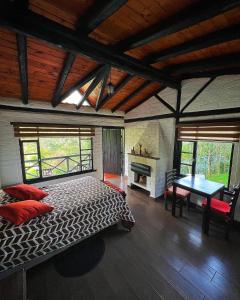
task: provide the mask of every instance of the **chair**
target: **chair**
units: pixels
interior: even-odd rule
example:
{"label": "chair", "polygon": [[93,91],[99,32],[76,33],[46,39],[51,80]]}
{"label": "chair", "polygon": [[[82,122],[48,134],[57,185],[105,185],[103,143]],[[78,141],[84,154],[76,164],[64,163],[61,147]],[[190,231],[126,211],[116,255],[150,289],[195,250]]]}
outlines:
{"label": "chair", "polygon": [[[238,186],[234,188],[233,192],[226,192],[224,193],[231,196],[231,200],[228,202],[216,198],[212,198],[211,201],[211,207],[209,215],[210,221],[210,225],[212,221],[223,221],[226,230],[225,231],[225,239],[228,240],[229,238],[229,233],[232,226],[234,222],[234,216],[236,204],[239,196],[240,190],[240,186]],[[207,199],[203,199],[202,204],[202,208],[206,208],[207,205]],[[206,209],[205,209],[203,214],[207,213]]]}
{"label": "chair", "polygon": [[[176,169],[172,169],[168,171],[167,171],[165,175],[165,189],[164,196],[165,208],[167,211],[168,207],[168,199],[173,196],[173,185],[172,185],[174,180],[177,179],[177,173]],[[190,205],[190,201],[191,193],[188,191],[177,187],[176,190],[176,199],[177,197],[176,206],[180,208],[180,215],[182,218],[182,211],[185,200],[186,198],[187,202],[187,206],[189,211]]]}

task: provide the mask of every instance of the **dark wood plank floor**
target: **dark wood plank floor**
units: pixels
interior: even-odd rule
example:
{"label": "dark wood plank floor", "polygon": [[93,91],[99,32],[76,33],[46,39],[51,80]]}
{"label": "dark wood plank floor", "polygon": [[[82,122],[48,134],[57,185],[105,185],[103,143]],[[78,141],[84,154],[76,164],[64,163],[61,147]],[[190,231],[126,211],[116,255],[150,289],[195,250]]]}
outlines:
{"label": "dark wood plank floor", "polygon": [[106,243],[106,249],[103,259],[95,269],[81,277],[75,278],[63,278],[55,270],[51,261],[38,266],[28,272],[27,276],[29,300],[51,300],[55,299],[62,300],[97,299],[101,300],[108,299],[175,299],[240,299],[240,233],[236,231],[232,233],[230,242],[224,241],[224,235],[219,231],[211,230],[209,238],[201,233],[201,212],[193,210],[188,213],[186,209],[184,218],[172,218],[170,211],[165,211],[162,201],[155,201],[139,190],[128,190],[128,200],[136,221],[136,225],[130,233],[115,227],[101,233]]}

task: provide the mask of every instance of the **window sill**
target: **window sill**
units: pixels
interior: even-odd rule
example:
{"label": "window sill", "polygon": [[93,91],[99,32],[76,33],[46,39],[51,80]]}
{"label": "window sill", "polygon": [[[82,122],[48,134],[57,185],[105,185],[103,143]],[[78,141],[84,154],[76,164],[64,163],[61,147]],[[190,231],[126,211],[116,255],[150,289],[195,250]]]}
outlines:
{"label": "window sill", "polygon": [[65,178],[73,176],[85,174],[95,172],[98,170],[94,169],[90,169],[92,170],[87,170],[85,171],[72,173],[61,175],[54,176],[41,178],[34,179],[28,180],[24,180],[24,183],[29,184],[42,182],[54,180],[62,178]]}

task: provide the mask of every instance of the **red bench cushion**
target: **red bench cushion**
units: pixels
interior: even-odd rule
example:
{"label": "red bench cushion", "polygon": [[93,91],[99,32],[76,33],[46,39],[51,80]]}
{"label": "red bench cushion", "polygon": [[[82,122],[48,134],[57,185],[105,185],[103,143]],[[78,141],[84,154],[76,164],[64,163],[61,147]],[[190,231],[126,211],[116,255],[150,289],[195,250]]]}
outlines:
{"label": "red bench cushion", "polygon": [[118,192],[119,192],[125,199],[126,195],[125,191],[120,188],[117,186],[108,181],[104,181],[104,184],[110,187]]}
{"label": "red bench cushion", "polygon": [[[178,197],[185,198],[189,196],[190,194],[190,192],[186,190],[182,189],[178,187],[176,189],[176,196]],[[173,186],[172,186],[168,188],[166,192],[168,194],[172,195],[173,191]]]}
{"label": "red bench cushion", "polygon": [[[216,213],[220,214],[225,215],[229,213],[230,213],[231,207],[228,203],[215,198],[212,198],[211,201],[211,210],[215,212]],[[202,203],[202,207],[206,207],[207,203],[207,199],[203,199]]]}

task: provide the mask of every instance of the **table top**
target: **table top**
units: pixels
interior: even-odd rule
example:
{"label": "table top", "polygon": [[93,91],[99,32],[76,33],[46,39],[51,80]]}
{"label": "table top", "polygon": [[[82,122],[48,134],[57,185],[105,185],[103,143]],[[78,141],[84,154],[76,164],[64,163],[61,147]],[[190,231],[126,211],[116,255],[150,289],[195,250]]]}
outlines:
{"label": "table top", "polygon": [[191,191],[204,196],[212,196],[224,188],[224,184],[219,183],[207,180],[199,176],[187,176],[180,179],[174,180],[173,184],[179,187],[184,188]]}

